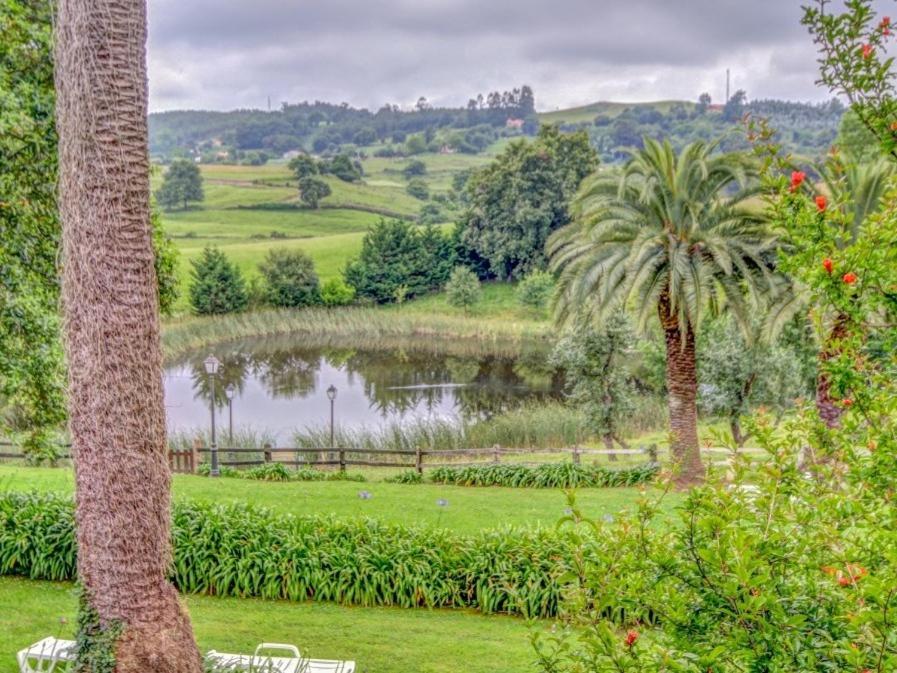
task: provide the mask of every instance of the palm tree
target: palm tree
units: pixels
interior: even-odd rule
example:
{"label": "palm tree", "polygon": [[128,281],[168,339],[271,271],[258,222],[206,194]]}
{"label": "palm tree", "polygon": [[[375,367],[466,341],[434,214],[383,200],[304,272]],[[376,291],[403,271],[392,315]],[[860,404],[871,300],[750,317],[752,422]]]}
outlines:
{"label": "palm tree", "polygon": [[86,605],[80,620],[82,633],[78,670],[95,670],[94,663],[114,655],[116,672],[199,673],[203,667],[187,616],[167,576],[171,559],[169,485],[163,394],[159,312],[150,225],[148,148],[147,143],[146,0],[60,0],[57,5],[56,75],[60,210],[63,232],[63,279],[64,333],[69,375],[69,414],[76,479],[78,570]]}
{"label": "palm tree", "polygon": [[[826,191],[832,203],[831,207],[840,209],[842,217],[837,220],[844,224],[836,239],[836,246],[842,250],[854,244],[862,233],[862,227],[867,218],[881,209],[885,194],[895,173],[895,167],[893,162],[883,158],[869,163],[844,163],[839,156],[835,155],[817,169],[821,180],[821,187]],[[820,348],[818,357],[819,365],[816,383],[816,407],[822,421],[830,428],[839,427],[843,408],[831,392],[831,378],[827,372],[827,364],[841,354],[840,342],[850,331],[849,316],[843,312],[827,316],[827,333]],[[780,300],[771,308],[766,329],[769,336],[776,336],[785,324],[798,313],[806,310],[811,300],[805,288],[793,282],[787,292],[781,293]],[[815,184],[804,189],[817,189]]]}
{"label": "palm tree", "polygon": [[768,232],[762,210],[746,203],[757,191],[753,164],[747,155],[717,153],[717,145],[698,142],[685,147],[678,155],[669,143],[646,140],[644,149],[634,152],[620,175],[597,174],[584,183],[573,205],[574,222],[556,233],[548,243],[553,269],[561,274],[556,307],[559,321],[566,321],[584,312],[604,321],[620,304],[634,311],[640,330],[656,315],[665,336],[667,381],[672,453],[680,468],[677,480],[683,486],[702,480],[704,475],[697,435],[697,382],[695,336],[705,314],[730,310],[743,325],[748,325],[752,297],[756,301],[773,287],[777,277],[773,269],[776,241]]}

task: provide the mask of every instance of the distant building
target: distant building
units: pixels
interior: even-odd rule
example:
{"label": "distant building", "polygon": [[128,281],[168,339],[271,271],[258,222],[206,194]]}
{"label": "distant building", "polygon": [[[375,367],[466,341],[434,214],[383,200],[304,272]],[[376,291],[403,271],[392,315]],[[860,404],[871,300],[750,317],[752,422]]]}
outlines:
{"label": "distant building", "polygon": [[291,150],[284,153],[282,159],[289,161],[303,154],[300,150]]}
{"label": "distant building", "polygon": [[456,149],[448,145],[443,145],[440,150],[440,154],[447,155],[451,154],[455,154],[457,151]]}
{"label": "distant building", "polygon": [[522,130],[525,124],[525,120],[521,119],[512,118],[508,118],[506,122],[506,128],[518,130]]}
{"label": "distant building", "polygon": [[708,111],[721,112],[725,109],[725,106],[722,104],[712,104],[707,107]]}

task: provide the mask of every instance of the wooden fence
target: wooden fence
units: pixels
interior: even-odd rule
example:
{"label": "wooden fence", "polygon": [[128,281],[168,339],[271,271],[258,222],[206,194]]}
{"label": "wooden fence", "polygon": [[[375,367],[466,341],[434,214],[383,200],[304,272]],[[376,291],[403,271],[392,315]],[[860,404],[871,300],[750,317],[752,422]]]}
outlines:
{"label": "wooden fence", "polygon": [[[335,448],[323,447],[283,448],[266,445],[260,448],[219,447],[219,466],[241,468],[277,463],[296,468],[308,467],[313,468],[330,467],[345,471],[351,467],[369,467],[411,469],[421,474],[426,469],[496,464],[502,463],[504,458],[511,456],[540,455],[570,456],[572,464],[581,464],[585,456],[605,456],[612,460],[621,456],[640,456],[653,463],[658,459],[656,446],[634,449],[602,450],[577,447],[556,449],[524,449],[496,447],[480,449],[427,450],[419,448],[411,449],[381,450],[339,447]],[[211,452],[211,448],[197,443],[193,448],[169,452],[169,463],[173,472],[194,472],[198,466]],[[529,462],[513,461],[517,464],[538,465],[547,461]],[[432,462],[433,457],[441,462]]]}
{"label": "wooden fence", "polygon": [[[260,448],[222,447],[218,449],[220,466],[240,468],[257,466],[275,462],[296,468],[307,467],[311,468],[330,467],[345,471],[350,467],[370,467],[412,469],[422,474],[425,469],[500,464],[510,457],[555,455],[568,456],[573,464],[581,464],[584,458],[591,456],[603,456],[610,460],[620,457],[643,457],[649,462],[658,462],[658,448],[654,445],[632,449],[586,449],[579,447],[548,449],[505,448],[497,446],[491,448],[435,450],[415,449],[381,450],[354,448],[332,448],[327,447],[301,448],[292,447],[282,448],[266,445]],[[168,461],[172,473],[196,473],[201,463],[208,460],[211,449],[197,440],[191,448],[168,450]],[[706,447],[701,450],[707,464],[720,467],[731,464],[735,455],[730,449]],[[0,440],[0,459],[22,459],[23,455],[15,444]],[[754,460],[763,454],[763,450],[746,448],[735,452]],[[534,465],[545,464],[545,460],[524,462],[514,460],[515,464]],[[71,458],[67,452],[58,457],[65,460]],[[62,445],[63,450],[69,449],[71,445]],[[719,454],[725,454],[724,458],[715,458]]]}

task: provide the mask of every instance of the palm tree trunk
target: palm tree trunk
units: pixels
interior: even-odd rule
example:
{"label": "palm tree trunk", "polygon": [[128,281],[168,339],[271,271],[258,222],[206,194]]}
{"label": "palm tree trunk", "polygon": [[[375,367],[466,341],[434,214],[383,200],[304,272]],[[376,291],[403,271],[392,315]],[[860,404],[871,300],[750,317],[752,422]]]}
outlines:
{"label": "palm tree trunk", "polygon": [[828,428],[836,428],[840,426],[840,421],[843,409],[831,395],[831,378],[827,372],[826,367],[829,361],[835,359],[840,353],[840,347],[839,342],[848,336],[849,317],[843,313],[836,316],[834,324],[830,333],[818,356],[819,362],[819,370],[817,375],[816,404],[819,415]]}
{"label": "palm tree trunk", "polygon": [[662,296],[659,308],[660,318],[664,332],[666,348],[666,376],[671,437],[671,454],[678,467],[676,481],[679,486],[686,487],[703,481],[706,473],[701,457],[697,432],[697,381],[695,335],[690,323],[684,333],[680,328],[677,317],[671,310],[668,298]]}
{"label": "palm tree trunk", "polygon": [[[158,304],[149,221],[149,174],[147,141],[146,22],[145,0],[59,0],[55,57],[60,163],[60,209],[63,228],[63,281],[64,333],[68,364],[70,425],[75,463],[78,570],[93,627],[119,634],[115,643],[116,672],[199,673],[202,664],[187,616],[167,575],[171,558],[169,493],[170,477],[167,462]],[[88,662],[93,653],[88,645],[79,652],[80,670],[93,670]]]}

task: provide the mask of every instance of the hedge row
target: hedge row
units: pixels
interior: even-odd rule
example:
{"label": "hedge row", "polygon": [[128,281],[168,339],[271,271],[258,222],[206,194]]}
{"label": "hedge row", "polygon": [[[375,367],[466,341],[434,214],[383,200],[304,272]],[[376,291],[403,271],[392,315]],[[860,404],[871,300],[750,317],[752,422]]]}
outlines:
{"label": "hedge row", "polygon": [[659,467],[655,462],[628,468],[610,469],[595,465],[583,466],[570,463],[541,464],[534,467],[513,464],[459,467],[445,467],[433,469],[429,478],[436,483],[466,486],[487,486],[553,488],[596,487],[616,487],[631,486],[651,481],[658,473]]}
{"label": "hedge row", "polygon": [[[373,520],[340,520],[328,517],[295,517],[245,505],[216,505],[176,503],[173,512],[174,561],[170,577],[181,592],[275,599],[328,601],[361,606],[444,607],[471,607],[486,613],[513,613],[531,617],[555,616],[573,543],[564,533],[548,529],[486,531],[470,537],[446,531],[381,523]],[[20,575],[43,580],[70,580],[76,576],[76,556],[72,500],[61,496],[9,493],[0,495],[0,574]]]}

